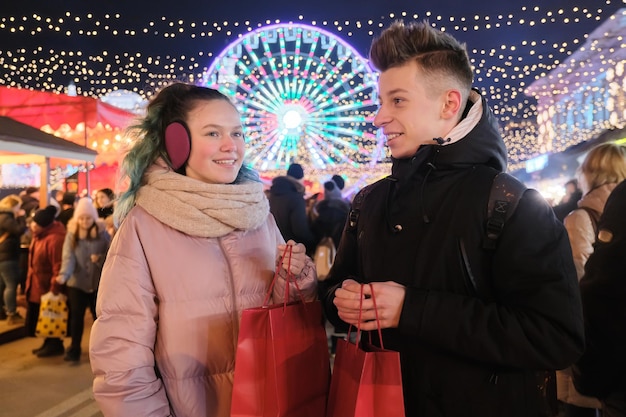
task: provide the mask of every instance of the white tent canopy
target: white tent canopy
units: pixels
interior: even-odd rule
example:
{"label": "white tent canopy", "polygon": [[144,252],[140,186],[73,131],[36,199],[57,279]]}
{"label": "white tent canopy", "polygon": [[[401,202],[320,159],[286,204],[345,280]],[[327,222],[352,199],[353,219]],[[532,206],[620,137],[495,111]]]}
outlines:
{"label": "white tent canopy", "polygon": [[72,161],[94,162],[98,152],[47,133],[35,128],[4,116],[0,116],[0,164],[39,164],[41,168],[41,179],[40,196],[48,195],[48,186],[50,166],[50,158]]}

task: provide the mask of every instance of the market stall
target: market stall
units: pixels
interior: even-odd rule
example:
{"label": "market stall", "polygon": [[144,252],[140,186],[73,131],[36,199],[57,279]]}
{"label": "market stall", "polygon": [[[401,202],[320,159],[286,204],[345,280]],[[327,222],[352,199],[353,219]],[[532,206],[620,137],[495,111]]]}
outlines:
{"label": "market stall", "polygon": [[80,161],[87,162],[92,162],[96,161],[97,152],[87,148],[47,133],[8,117],[0,116],[0,164],[39,164],[41,177],[40,186],[40,196],[48,195],[49,185],[49,175],[51,163],[58,164]]}
{"label": "market stall", "polygon": [[[66,164],[52,164],[52,178],[65,178],[77,174],[87,183],[87,188],[91,188],[89,179],[91,170],[97,170],[99,185],[113,188],[116,179],[112,167],[116,168],[126,148],[127,143],[124,138],[124,130],[136,117],[135,113],[116,107],[96,98],[17,88],[0,86],[0,116],[6,116],[50,134],[90,149],[96,151],[97,157],[88,165],[84,159],[76,159]],[[104,173],[110,173],[109,178],[101,178]],[[34,162],[24,158],[24,164]]]}

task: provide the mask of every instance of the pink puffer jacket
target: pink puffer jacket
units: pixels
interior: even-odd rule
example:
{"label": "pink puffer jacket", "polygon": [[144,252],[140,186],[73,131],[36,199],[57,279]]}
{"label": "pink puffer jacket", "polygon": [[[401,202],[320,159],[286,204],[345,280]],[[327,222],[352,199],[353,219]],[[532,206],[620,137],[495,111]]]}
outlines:
{"label": "pink puffer jacket", "polygon": [[[258,229],[246,231],[234,231],[221,238],[202,238],[186,235],[162,224],[139,206],[131,210],[113,240],[102,274],[97,303],[98,318],[92,328],[90,344],[90,359],[95,378],[93,387],[96,400],[105,416],[126,417],[136,416],[229,417],[235,353],[242,309],[261,305],[274,273],[277,257],[277,246],[283,240],[272,216]],[[298,281],[308,300],[316,297],[316,275],[309,259]],[[282,301],[285,280],[280,280],[274,291],[274,302]]]}

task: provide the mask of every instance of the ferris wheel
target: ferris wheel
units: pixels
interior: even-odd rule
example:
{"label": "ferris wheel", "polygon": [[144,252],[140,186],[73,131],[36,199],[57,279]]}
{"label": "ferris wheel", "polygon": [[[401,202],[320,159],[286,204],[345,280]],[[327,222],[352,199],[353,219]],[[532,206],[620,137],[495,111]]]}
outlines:
{"label": "ferris wheel", "polygon": [[376,109],[376,75],[355,49],[337,36],[316,27],[290,23],[266,26],[250,32],[229,45],[217,56],[203,76],[202,84],[217,89],[233,99],[242,115],[247,144],[247,160],[254,168],[261,171],[281,169],[295,162],[322,170],[342,165],[358,168],[364,165],[373,164],[386,157],[383,140],[371,123],[371,117]]}

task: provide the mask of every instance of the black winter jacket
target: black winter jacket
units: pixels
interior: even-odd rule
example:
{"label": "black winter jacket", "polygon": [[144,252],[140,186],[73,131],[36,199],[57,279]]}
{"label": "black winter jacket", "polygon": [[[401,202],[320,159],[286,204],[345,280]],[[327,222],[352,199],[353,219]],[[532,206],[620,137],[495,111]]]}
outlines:
{"label": "black winter jacket", "polygon": [[344,199],[333,198],[331,199],[325,199],[316,203],[313,209],[316,215],[312,222],[312,229],[316,238],[316,246],[325,237],[331,237],[336,247],[338,246],[341,239],[343,227],[346,221],[350,208],[350,204]]}
{"label": "black winter jacket", "polygon": [[315,249],[315,238],[310,227],[306,211],[306,205],[304,199],[304,187],[295,180],[285,176],[280,176],[273,179],[268,195],[268,199],[270,204],[270,210],[285,241],[292,239],[296,242],[304,244],[307,250],[307,254],[311,255]]}
{"label": "black winter jacket", "polygon": [[9,261],[16,261],[19,259],[20,249],[20,237],[26,231],[25,221],[23,217],[16,218],[12,211],[0,211],[0,236],[7,232],[7,236],[0,244],[0,262]]}
{"label": "black winter jacket", "polygon": [[626,230],[624,215],[626,209],[626,181],[622,181],[613,191],[607,200],[599,225],[598,239],[594,245],[594,250],[585,265],[585,274],[580,282],[581,295],[583,300],[587,349],[573,369],[575,387],[582,393],[603,399],[612,394],[626,390],[626,332],[624,327],[626,322]]}
{"label": "black winter jacket", "polygon": [[393,160],[392,175],[363,189],[353,200],[353,208],[358,209],[356,227],[347,222],[333,267],[320,289],[327,317],[336,325],[342,325],[333,302],[334,292],[344,279],[352,277],[361,282],[394,281],[406,286],[406,295],[398,328],[383,330],[385,347],[401,352],[406,417],[532,417],[541,416],[542,400],[537,388],[536,371],[562,369],[573,363],[582,354],[584,343],[581,302],[567,233],[545,200],[534,190],[525,191],[514,214],[508,221],[493,252],[483,249],[489,194],[493,177],[506,167],[506,150],[495,119],[483,99],[483,118],[466,137],[452,144],[422,146],[411,159]]}

